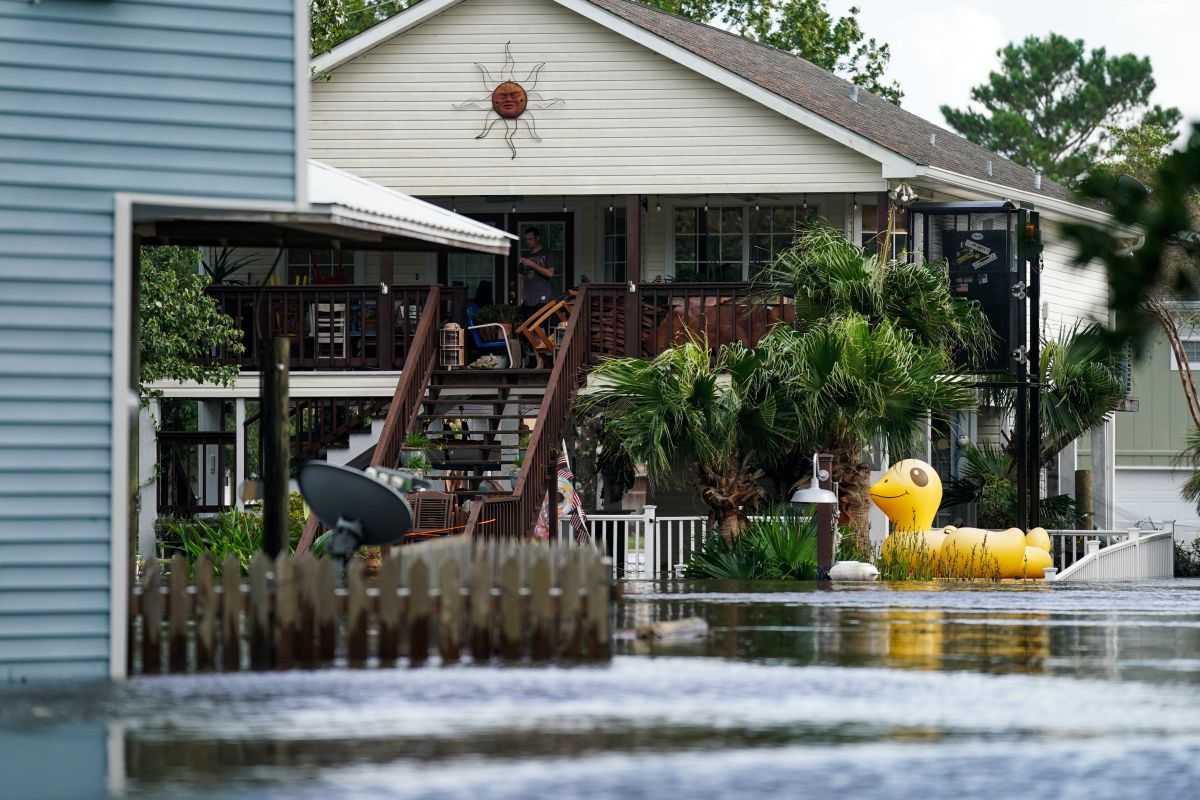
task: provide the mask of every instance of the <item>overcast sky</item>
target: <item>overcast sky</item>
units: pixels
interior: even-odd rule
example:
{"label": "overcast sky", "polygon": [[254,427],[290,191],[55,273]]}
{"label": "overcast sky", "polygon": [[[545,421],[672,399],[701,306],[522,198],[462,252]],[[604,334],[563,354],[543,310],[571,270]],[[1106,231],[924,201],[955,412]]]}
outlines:
{"label": "overcast sky", "polygon": [[891,45],[890,76],[899,82],[905,95],[901,106],[937,124],[946,126],[938,107],[943,103],[959,108],[969,103],[970,88],[986,81],[988,73],[1000,66],[995,52],[1009,42],[1055,32],[1073,39],[1083,39],[1089,49],[1104,46],[1109,54],[1128,53],[1149,56],[1157,86],[1151,102],[1180,108],[1186,120],[1200,121],[1200,0],[992,0],[828,0],[829,12],[842,17],[852,5],[860,8],[859,19],[866,35]]}

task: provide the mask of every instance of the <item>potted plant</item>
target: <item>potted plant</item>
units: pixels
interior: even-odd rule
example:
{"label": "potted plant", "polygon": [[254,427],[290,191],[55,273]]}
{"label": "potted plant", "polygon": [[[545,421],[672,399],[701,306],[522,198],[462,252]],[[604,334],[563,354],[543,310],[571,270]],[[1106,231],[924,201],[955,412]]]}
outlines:
{"label": "potted plant", "polygon": [[[518,327],[523,320],[519,305],[494,304],[482,308],[475,312],[471,321],[473,325],[481,325],[489,323],[499,323],[505,327],[510,335],[514,328]],[[497,340],[499,335],[495,328],[485,328],[478,331],[480,338],[487,342]]]}

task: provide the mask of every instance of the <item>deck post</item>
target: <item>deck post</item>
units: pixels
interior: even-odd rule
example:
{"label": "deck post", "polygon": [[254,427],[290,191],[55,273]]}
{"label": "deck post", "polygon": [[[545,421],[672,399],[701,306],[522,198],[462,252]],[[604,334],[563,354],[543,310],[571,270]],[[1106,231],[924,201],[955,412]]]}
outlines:
{"label": "deck post", "polygon": [[277,336],[271,340],[262,364],[261,381],[264,496],[263,505],[264,551],[273,561],[287,545],[289,458],[288,364],[290,353],[290,342],[287,337]]}
{"label": "deck post", "polygon": [[395,328],[395,299],[389,290],[394,280],[394,254],[389,251],[382,251],[379,257],[379,267],[380,295],[376,311],[376,338],[379,369],[390,370],[399,366],[394,364]]}
{"label": "deck post", "polygon": [[626,295],[625,320],[625,352],[627,356],[637,357],[641,356],[640,305],[640,294],[639,289],[642,277],[640,259],[641,248],[640,241],[641,197],[635,193],[626,196],[625,210],[626,218],[626,278],[629,291]]}

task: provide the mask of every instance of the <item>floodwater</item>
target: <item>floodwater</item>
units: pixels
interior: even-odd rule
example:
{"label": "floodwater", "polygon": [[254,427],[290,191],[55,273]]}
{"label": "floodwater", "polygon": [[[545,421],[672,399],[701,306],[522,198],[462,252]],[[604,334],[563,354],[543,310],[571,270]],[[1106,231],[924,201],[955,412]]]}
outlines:
{"label": "floodwater", "polygon": [[709,622],[708,639],[652,644],[621,637],[611,666],[579,668],[465,668],[140,678],[123,685],[0,690],[0,797],[441,798],[977,798],[1200,798],[1200,582],[1180,580],[1128,585],[1018,586],[873,585],[838,588],[672,582],[627,584],[617,627],[695,616]]}

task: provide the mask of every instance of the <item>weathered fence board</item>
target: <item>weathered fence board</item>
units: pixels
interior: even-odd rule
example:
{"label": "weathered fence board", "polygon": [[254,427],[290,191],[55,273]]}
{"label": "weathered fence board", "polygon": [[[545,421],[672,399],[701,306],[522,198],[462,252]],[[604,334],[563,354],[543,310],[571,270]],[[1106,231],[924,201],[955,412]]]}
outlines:
{"label": "weathered fence board", "polygon": [[151,564],[131,596],[131,640],[141,644],[131,649],[130,674],[203,671],[276,670],[330,666],[420,666],[436,653],[447,666],[467,659],[475,663],[545,661],[553,659],[600,661],[610,658],[611,567],[598,551],[494,540],[478,542],[460,536],[403,547],[382,562],[376,578],[367,578],[362,560],[354,559],[346,569],[344,588],[338,588],[333,563],[326,559],[281,557],[276,563],[261,554],[255,557],[245,578],[235,556],[222,561],[218,581],[211,558],[204,556],[191,569],[180,555],[171,561],[166,576],[158,562]]}

